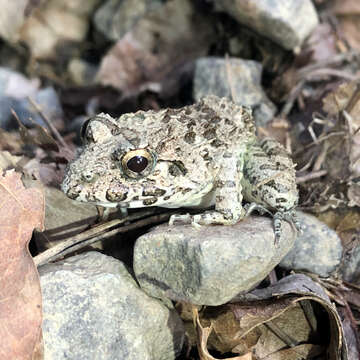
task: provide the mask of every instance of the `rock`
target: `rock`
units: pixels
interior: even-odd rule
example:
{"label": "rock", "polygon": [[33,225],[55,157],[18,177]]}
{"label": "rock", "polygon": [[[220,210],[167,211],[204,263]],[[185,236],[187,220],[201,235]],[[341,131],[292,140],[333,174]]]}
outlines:
{"label": "rock", "polygon": [[272,119],[276,109],[275,105],[267,98],[261,86],[261,80],[262,68],[261,64],[255,61],[238,59],[234,58],[227,59],[215,57],[204,57],[196,61],[195,69],[193,95],[196,101],[209,94],[213,94],[222,97],[226,97],[233,100],[237,104],[249,106],[253,109],[253,115],[258,126],[262,126]]}
{"label": "rock", "polygon": [[157,9],[165,3],[161,0],[108,0],[101,6],[97,10],[94,17],[94,23],[96,28],[108,39],[112,41],[118,40],[137,23],[136,22],[150,12]]}
{"label": "rock", "polygon": [[11,112],[12,108],[18,115],[20,111],[23,111],[23,108],[20,108],[19,101],[8,96],[0,96],[0,127],[5,130],[10,130],[15,128],[18,126],[16,121]]}
{"label": "rock", "polygon": [[347,252],[341,265],[340,270],[343,279],[349,282],[351,282],[355,284],[360,285],[360,246],[358,245],[359,246],[355,246],[352,250]]}
{"label": "rock", "polygon": [[170,310],[157,300],[149,297],[141,291],[122,263],[114,258],[95,252],[87,252],[53,264],[48,264],[39,268],[40,278],[43,296],[43,332],[45,360],[79,359],[122,359],[168,360],[173,359],[181,352],[184,340],[184,334],[183,325],[178,315],[174,310]]}
{"label": "rock", "polygon": [[280,0],[276,1],[270,0],[224,0],[222,1],[214,1],[216,9],[220,11],[224,11],[234,18],[240,23],[245,25],[262,35],[274,41],[286,49],[293,50],[298,49],[306,38],[318,24],[318,17],[314,6],[310,0]]}
{"label": "rock", "polygon": [[293,245],[296,235],[292,228],[287,222],[283,222],[283,232],[278,245],[274,245],[274,233],[272,219],[265,217],[257,217],[251,216],[233,226],[203,226],[197,229],[190,225],[161,225],[137,239],[134,251],[134,271],[137,279],[142,289],[152,296],[159,298],[168,298],[200,305],[217,305],[226,303],[240,292],[247,291],[256,286],[280,261]]}
{"label": "rock", "polygon": [[340,264],[342,253],[342,248],[341,241],[336,232],[328,227],[327,225],[311,215],[299,211],[297,212],[302,231],[298,236],[292,249],[282,260],[279,265],[285,269],[290,270],[301,270],[314,273],[324,277],[328,277],[337,269]]}
{"label": "rock", "polygon": [[0,126],[7,130],[15,128],[18,126],[11,112],[11,108],[15,111],[21,121],[28,126],[33,126],[29,118],[41,125],[45,125],[43,120],[31,103],[28,99],[29,96],[39,107],[46,116],[54,121],[63,117],[63,111],[57,93],[53,87],[47,87],[42,89],[38,89],[39,85],[39,79],[34,79],[30,80],[18,72],[0,66]]}
{"label": "rock", "polygon": [[81,203],[70,199],[61,191],[53,187],[44,187],[46,201],[45,208],[45,232],[36,232],[34,235],[38,251],[43,251],[59,243],[64,241],[64,240],[81,232],[95,223],[98,219],[98,212],[96,206],[92,204]]}
{"label": "rock", "polygon": [[0,36],[4,39],[10,42],[16,42],[19,38],[19,33],[22,26],[24,22],[26,15],[26,10],[29,5],[29,0],[18,0],[16,1],[0,0],[1,11],[0,14]]}
{"label": "rock", "polygon": [[89,0],[85,1],[79,0],[50,0],[40,2],[40,4],[26,20],[21,29],[21,40],[26,43],[30,50],[32,57],[38,59],[51,59],[55,60],[61,53],[62,59],[71,58],[72,54],[79,52],[79,45],[86,37],[90,23],[89,18],[100,0]]}
{"label": "rock", "polygon": [[74,58],[69,62],[68,67],[68,73],[73,83],[78,86],[88,86],[93,85],[95,80],[96,74],[98,70],[98,67],[78,58]]}
{"label": "rock", "polygon": [[[33,126],[33,121],[42,126],[46,126],[43,119],[27,98],[20,99],[7,96],[0,96],[0,126],[5,129],[8,130],[19,127],[11,111],[13,109],[23,124],[29,127]],[[57,120],[62,118],[63,112],[58,96],[53,87],[48,87],[38,91],[31,97],[47,117],[53,121]]]}
{"label": "rock", "polygon": [[7,96],[18,99],[22,99],[28,96],[34,96],[38,90],[40,83],[39,79],[34,79],[30,80],[20,73],[5,67],[0,67],[0,96]]}
{"label": "rock", "polygon": [[[57,93],[53,87],[46,87],[37,91],[32,99],[38,106],[46,117],[52,121],[55,121],[63,118],[63,112],[61,104]],[[22,101],[22,106],[28,111],[32,113],[32,119],[38,123],[44,126],[44,121],[38,113],[32,104],[27,98]],[[27,122],[27,118],[23,118],[24,125],[31,125],[31,122]]]}

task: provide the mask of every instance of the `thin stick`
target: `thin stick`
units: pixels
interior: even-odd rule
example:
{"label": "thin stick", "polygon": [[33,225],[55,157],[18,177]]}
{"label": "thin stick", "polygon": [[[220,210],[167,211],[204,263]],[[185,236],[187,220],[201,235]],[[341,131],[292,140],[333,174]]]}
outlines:
{"label": "thin stick", "polygon": [[165,213],[163,214],[155,215],[138,221],[134,223],[118,228],[112,230],[104,234],[104,230],[108,228],[113,227],[116,222],[122,220],[114,220],[103,225],[99,234],[99,227],[92,228],[65,241],[47,250],[33,258],[35,265],[39,266],[52,261],[58,260],[66,255],[82,248],[90,245],[97,241],[106,239],[120,233],[122,233],[148,225],[165,221],[171,216],[171,213]]}
{"label": "thin stick", "polygon": [[350,61],[352,57],[359,56],[359,51],[357,51],[351,50],[351,51],[344,53],[338,54],[330,58],[304,67],[298,71],[299,76],[302,77],[315,70],[324,68],[328,66],[332,66],[339,65],[344,61]]}
{"label": "thin stick", "polygon": [[296,182],[297,184],[302,183],[318,178],[327,174],[329,172],[326,170],[318,170],[320,171],[310,173],[306,175],[302,176],[296,178]]}
{"label": "thin stick", "polygon": [[305,85],[305,80],[301,80],[293,87],[287,99],[285,104],[281,110],[279,116],[279,117],[284,118],[289,114],[291,110],[296,99],[302,90]]}
{"label": "thin stick", "polygon": [[40,107],[31,97],[27,97],[27,98],[32,105],[36,110],[41,117],[47,125],[52,133],[55,137],[61,144],[64,148],[66,148],[70,153],[71,151],[70,149],[58,131],[53,125],[52,123],[48,118],[43,112]]}

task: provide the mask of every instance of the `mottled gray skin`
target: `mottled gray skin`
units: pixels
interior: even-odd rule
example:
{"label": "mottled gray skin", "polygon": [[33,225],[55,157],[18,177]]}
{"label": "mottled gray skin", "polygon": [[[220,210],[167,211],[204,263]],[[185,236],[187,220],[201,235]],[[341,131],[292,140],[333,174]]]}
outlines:
{"label": "mottled gray skin", "polygon": [[[284,218],[293,220],[293,208],[297,205],[298,195],[295,180],[294,165],[284,148],[274,140],[266,139],[260,142],[257,139],[251,111],[247,108],[236,105],[227,99],[208,95],[196,104],[178,109],[170,109],[124,114],[117,120],[105,114],[100,114],[89,120],[83,132],[84,148],[79,157],[69,164],[61,188],[70,198],[109,207],[137,208],[148,206],[158,206],[171,208],[186,207],[205,208],[215,204],[215,209],[185,218],[195,224],[233,224],[245,216],[246,212],[242,206],[243,198],[258,205],[254,208],[275,213],[275,221]],[[150,161],[148,165],[142,172],[130,172],[127,166],[129,160],[136,149]],[[172,218],[171,222],[185,219],[179,215]]]}

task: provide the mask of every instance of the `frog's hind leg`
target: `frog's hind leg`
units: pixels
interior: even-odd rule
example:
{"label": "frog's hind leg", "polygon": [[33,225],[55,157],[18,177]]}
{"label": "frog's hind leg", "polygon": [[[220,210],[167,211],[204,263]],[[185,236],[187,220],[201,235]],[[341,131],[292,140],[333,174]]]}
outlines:
{"label": "frog's hind leg", "polygon": [[215,210],[209,210],[197,215],[189,215],[185,217],[176,216],[172,216],[171,223],[176,221],[187,222],[190,220],[195,227],[202,225],[216,224],[231,225],[236,223],[245,216],[245,212],[242,206],[242,193],[241,185],[243,162],[243,158],[244,148],[233,151],[225,152],[219,160],[219,169],[214,183],[215,199]]}
{"label": "frog's hind leg", "polygon": [[298,200],[298,194],[296,186],[294,165],[289,155],[279,142],[268,138],[250,146],[245,153],[244,160],[243,177],[241,182],[243,189],[244,198],[251,203],[247,210],[247,215],[256,210],[262,212],[272,212],[274,220],[275,239],[278,240],[281,234],[281,221],[284,220],[288,221],[298,229],[299,225],[294,210]]}
{"label": "frog's hind leg", "polygon": [[200,224],[218,224],[231,225],[236,223],[245,216],[245,212],[242,206],[242,198],[243,200],[241,185],[243,162],[243,155],[244,149],[230,152],[225,152],[222,157],[219,170],[215,182],[215,210],[205,212],[194,216],[194,222]]}

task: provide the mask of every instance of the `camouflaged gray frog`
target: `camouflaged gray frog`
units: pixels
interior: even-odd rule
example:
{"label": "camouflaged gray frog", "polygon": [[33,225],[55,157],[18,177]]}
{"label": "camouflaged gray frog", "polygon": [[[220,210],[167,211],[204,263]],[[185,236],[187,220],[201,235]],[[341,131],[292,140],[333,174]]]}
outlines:
{"label": "camouflaged gray frog", "polygon": [[[82,130],[84,146],[80,156],[69,164],[61,188],[70,198],[109,207],[134,208],[153,206],[172,208],[184,207],[193,208],[207,208],[214,204],[216,209],[205,211],[197,215],[174,215],[169,221],[190,221],[196,225],[220,224],[229,225],[236,223],[254,209],[273,214],[276,239],[281,235],[281,220],[285,219],[296,225],[294,210],[298,200],[298,192],[296,186],[294,164],[285,149],[275,140],[267,139],[260,141],[256,138],[254,122],[249,108],[236,105],[228,99],[214,96],[207,96],[197,103],[178,109],[166,109],[158,111],[140,111],[123,115],[116,119],[104,113],[98,115],[87,121]],[[251,204],[246,212],[242,205],[243,198]]]}

